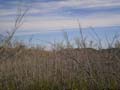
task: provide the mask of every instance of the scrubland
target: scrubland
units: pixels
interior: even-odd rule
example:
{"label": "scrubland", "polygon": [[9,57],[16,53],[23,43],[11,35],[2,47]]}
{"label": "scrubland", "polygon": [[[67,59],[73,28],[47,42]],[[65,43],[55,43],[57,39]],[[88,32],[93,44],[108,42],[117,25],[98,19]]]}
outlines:
{"label": "scrubland", "polygon": [[[33,47],[29,48],[23,45],[17,45],[13,47],[3,46],[0,47],[0,90],[120,90],[120,52],[119,43],[117,43],[117,45],[113,47],[108,47],[104,50],[101,46],[100,40],[98,40],[98,48],[94,48],[91,44],[88,48],[87,46],[85,42],[86,42],[84,38],[81,33],[81,36],[80,41],[76,40],[77,41],[76,43],[78,47],[74,48],[70,43],[66,34],[65,39],[65,40],[67,44],[63,45],[59,43],[55,44],[54,45],[52,49],[53,50],[47,50],[35,47]],[[107,45],[110,46],[110,44]]]}

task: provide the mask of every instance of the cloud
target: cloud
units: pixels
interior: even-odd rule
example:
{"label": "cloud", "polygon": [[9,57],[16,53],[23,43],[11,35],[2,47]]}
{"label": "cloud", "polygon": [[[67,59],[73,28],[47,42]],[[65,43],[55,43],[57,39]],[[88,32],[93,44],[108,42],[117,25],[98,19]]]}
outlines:
{"label": "cloud", "polygon": [[24,7],[30,7],[29,15],[30,14],[43,14],[56,13],[60,13],[58,12],[63,11],[67,9],[80,9],[89,8],[87,9],[94,8],[92,9],[99,8],[107,8],[120,7],[120,1],[116,0],[59,0],[59,1],[54,0],[47,2],[49,1],[42,1],[41,3],[41,0],[40,1],[38,0],[37,2],[33,1],[35,2],[32,1],[31,3],[29,2],[30,3],[26,2],[22,2],[22,4],[20,4],[15,0],[14,2],[12,1],[7,4],[7,6],[3,4],[3,6],[2,4],[3,8],[7,8],[9,10],[2,9],[5,11],[3,12],[0,11],[2,15],[9,15],[13,14],[14,15],[16,11],[17,10],[13,10],[19,6],[26,8]]}
{"label": "cloud", "polygon": [[89,8],[100,7],[104,7],[102,6],[106,7],[113,6],[111,7],[116,6],[120,6],[120,1],[116,0],[103,0],[105,1],[101,0],[66,0],[62,1],[50,2],[41,2],[43,3],[39,2],[35,3],[37,2],[33,3],[35,2],[31,3],[36,6],[33,7],[37,8],[41,8],[41,7],[45,8],[49,9],[47,8],[52,9],[59,9],[64,7],[65,9],[65,7],[74,8]]}
{"label": "cloud", "polygon": [[[37,2],[31,1],[31,3],[26,2],[25,1],[24,6],[26,9],[25,4],[29,4],[26,6],[31,6],[29,12],[27,13],[27,17],[25,17],[25,20],[23,26],[18,30],[29,31],[38,31],[35,33],[40,32],[57,31],[65,29],[78,29],[78,24],[77,20],[78,18],[80,22],[82,27],[85,28],[86,28],[90,26],[97,27],[116,26],[120,26],[120,10],[119,12],[120,5],[120,1],[118,0],[48,0],[50,1],[46,0],[41,1],[37,0]],[[12,0],[11,4],[9,0],[8,6],[4,5],[5,4],[1,5],[0,3],[0,31],[9,30],[10,30],[13,28],[15,17],[17,13],[17,9],[16,3],[18,2],[13,2]],[[74,16],[72,15],[76,14],[76,16]],[[114,7],[118,7],[117,9]],[[104,11],[104,7],[106,10]],[[99,12],[102,11],[103,11],[105,12]],[[75,9],[76,11],[76,12],[74,11]],[[116,10],[116,12],[113,11]],[[92,11],[89,10],[94,10]],[[86,12],[84,13],[81,12]],[[81,13],[79,14],[76,13]],[[95,10],[96,8],[96,12]],[[116,9],[113,9],[114,8]],[[87,11],[84,11],[85,10]]]}
{"label": "cloud", "polygon": [[[65,29],[78,28],[78,24],[77,19],[71,18],[72,17],[65,19],[67,18],[54,19],[54,17],[50,19],[47,19],[37,18],[37,20],[32,19],[31,21],[25,22],[22,28],[26,29],[27,30],[31,29],[36,30],[40,29],[40,31],[43,30],[56,30]],[[79,18],[79,20],[81,24],[82,27],[85,28],[90,27],[88,26],[98,27],[113,26],[115,26],[120,25],[120,15],[111,15],[104,17],[96,16],[92,16],[88,18],[84,18],[83,20],[83,18]]]}
{"label": "cloud", "polygon": [[[53,31],[58,31],[66,29],[78,29],[78,24],[77,19],[76,19],[72,17],[67,17],[69,18],[63,17],[27,17],[23,24],[20,28],[19,30],[26,31],[42,32]],[[83,28],[87,28],[91,26],[94,27],[100,27],[115,26],[120,26],[120,17],[119,13],[118,15],[116,15],[112,14],[114,15],[99,16],[101,15],[96,16],[98,15],[93,15],[86,18],[79,18],[80,23]],[[9,28],[11,28],[11,30],[14,24],[13,23],[15,22],[7,21],[3,21],[5,22],[1,22],[0,24],[3,29],[6,30]]]}
{"label": "cloud", "polygon": [[11,10],[5,9],[1,9],[0,12],[0,17],[5,16],[3,17],[8,16],[12,16],[18,14],[15,12],[17,11],[13,9]]}

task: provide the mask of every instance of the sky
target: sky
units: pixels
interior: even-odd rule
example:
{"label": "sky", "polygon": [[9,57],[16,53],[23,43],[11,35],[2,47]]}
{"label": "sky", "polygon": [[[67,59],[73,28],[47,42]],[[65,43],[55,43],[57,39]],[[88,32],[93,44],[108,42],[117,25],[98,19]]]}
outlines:
{"label": "sky", "polygon": [[102,39],[105,39],[105,35],[106,35],[110,38],[114,36],[115,33],[119,34],[120,32],[120,0],[0,0],[0,33],[10,32],[14,27],[14,25],[17,15],[19,15],[18,9],[19,10],[20,8],[23,13],[27,8],[28,10],[22,21],[23,23],[20,28],[19,28],[15,34],[14,38],[17,40],[26,41],[24,42],[29,42],[30,38],[33,38],[32,43],[39,44],[44,43],[40,41],[58,41],[63,39],[63,30],[67,32],[70,39],[70,40],[78,36],[79,36],[79,23],[86,37],[90,38],[90,36],[92,40],[93,36],[89,33],[92,33],[91,28],[91,26]]}

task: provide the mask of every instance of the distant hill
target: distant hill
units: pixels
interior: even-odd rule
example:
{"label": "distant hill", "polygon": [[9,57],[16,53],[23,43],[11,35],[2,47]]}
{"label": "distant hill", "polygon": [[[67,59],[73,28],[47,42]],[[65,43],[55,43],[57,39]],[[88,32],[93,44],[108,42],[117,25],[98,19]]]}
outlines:
{"label": "distant hill", "polygon": [[0,44],[4,41],[5,37],[1,34],[0,35]]}

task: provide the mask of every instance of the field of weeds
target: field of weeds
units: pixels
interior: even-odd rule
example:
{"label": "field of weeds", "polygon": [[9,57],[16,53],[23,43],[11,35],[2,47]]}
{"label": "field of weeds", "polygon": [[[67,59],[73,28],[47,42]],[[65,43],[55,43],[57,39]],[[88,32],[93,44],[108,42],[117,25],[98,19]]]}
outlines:
{"label": "field of weeds", "polygon": [[32,48],[20,47],[21,46],[13,48],[1,47],[0,50],[0,90],[119,90],[120,88],[120,49],[118,48],[102,49],[98,50],[91,48],[69,48],[58,50],[49,51],[37,49],[38,48]]}
{"label": "field of weeds", "polygon": [[112,41],[111,42],[109,41],[107,35],[106,37],[106,41],[108,45],[103,48],[101,40],[99,36],[96,32],[92,29],[97,39],[97,43],[92,42],[95,40],[87,41],[86,42],[86,37],[84,36],[81,28],[79,22],[80,38],[76,38],[74,42],[75,42],[75,45],[72,45],[67,34],[67,32],[63,31],[64,39],[65,43],[61,42],[57,43],[53,43],[45,41],[43,41],[51,45],[51,50],[47,50],[43,48],[39,47],[40,48],[34,47],[27,47],[23,44],[14,44],[13,42],[13,38],[15,33],[21,25],[22,19],[27,11],[29,9],[26,9],[22,14],[20,9],[20,15],[18,15],[12,32],[9,32],[8,36],[0,42],[0,90],[120,90],[120,43],[119,39],[116,35],[114,36]]}
{"label": "field of weeds", "polygon": [[76,38],[74,42],[75,42],[75,45],[72,45],[66,32],[63,31],[64,39],[65,43],[61,42],[57,43],[53,43],[45,41],[47,43],[51,45],[51,50],[45,50],[47,49],[40,47],[42,46],[36,47],[28,47],[21,43],[14,43],[13,44],[12,39],[17,29],[15,28],[11,34],[0,43],[1,44],[0,51],[0,90],[120,90],[120,43],[119,39],[116,35],[114,36],[112,41],[111,42],[109,41],[107,35],[106,37],[106,41],[108,45],[104,46],[96,32],[94,32],[94,33],[97,38],[97,43],[87,41],[80,27],[79,26],[80,32],[80,38]]}
{"label": "field of weeds", "polygon": [[[120,29],[120,0],[0,0],[0,90],[120,90]],[[60,31],[62,31],[63,38],[61,36]]]}

